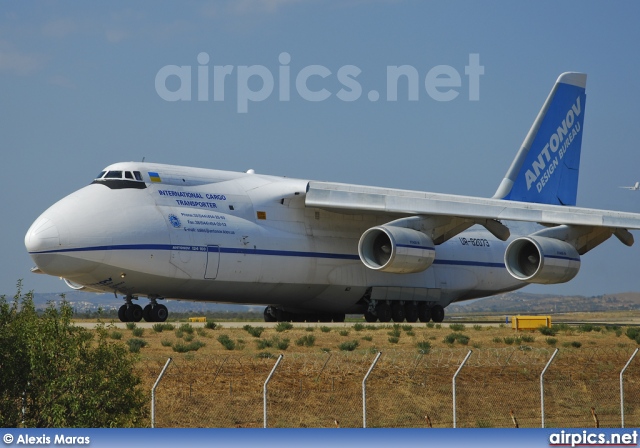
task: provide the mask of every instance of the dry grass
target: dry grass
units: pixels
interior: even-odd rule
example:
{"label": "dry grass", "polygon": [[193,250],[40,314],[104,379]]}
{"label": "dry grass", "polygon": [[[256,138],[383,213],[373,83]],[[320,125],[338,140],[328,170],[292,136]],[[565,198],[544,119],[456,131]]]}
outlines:
{"label": "dry grass", "polygon": [[[362,426],[362,380],[377,351],[384,352],[368,383],[367,426],[394,427],[423,427],[428,417],[434,427],[452,427],[452,376],[469,349],[475,351],[457,379],[458,427],[512,427],[511,412],[516,416],[520,427],[540,427],[539,375],[556,347],[561,350],[545,378],[546,426],[580,427],[593,425],[590,407],[595,407],[602,427],[620,425],[618,374],[638,344],[624,335],[625,328],[581,331],[574,327],[561,330],[551,337],[538,332],[516,333],[506,326],[475,326],[465,323],[463,328],[420,324],[407,325],[357,324],[329,327],[318,324],[300,324],[283,331],[265,327],[258,338],[241,328],[226,328],[224,324],[212,330],[202,328],[202,324],[192,324],[193,332],[176,322],[174,330],[158,333],[148,328],[141,338],[148,344],[140,350],[140,370],[148,391],[168,358],[174,359],[157,392],[157,427],[262,427],[262,387],[279,354],[284,354],[284,359],[269,385],[269,427],[335,427],[336,419],[342,428]],[[626,373],[625,391],[628,398],[624,417],[627,426],[640,425],[640,360],[639,356]],[[202,346],[196,351],[177,353],[171,346],[192,344],[199,340]],[[342,343],[357,341],[357,348],[351,352],[339,350]],[[119,329],[125,342],[133,337],[131,329]],[[465,336],[452,338],[445,342],[452,333]],[[265,325],[253,322],[253,328]]]}

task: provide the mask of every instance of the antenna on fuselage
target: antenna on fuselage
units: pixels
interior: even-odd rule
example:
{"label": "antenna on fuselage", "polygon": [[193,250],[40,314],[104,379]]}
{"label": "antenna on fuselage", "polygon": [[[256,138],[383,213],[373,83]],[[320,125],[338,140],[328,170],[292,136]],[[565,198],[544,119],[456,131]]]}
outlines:
{"label": "antenna on fuselage", "polygon": [[147,158],[143,156],[142,161],[143,162],[145,162],[145,158]]}

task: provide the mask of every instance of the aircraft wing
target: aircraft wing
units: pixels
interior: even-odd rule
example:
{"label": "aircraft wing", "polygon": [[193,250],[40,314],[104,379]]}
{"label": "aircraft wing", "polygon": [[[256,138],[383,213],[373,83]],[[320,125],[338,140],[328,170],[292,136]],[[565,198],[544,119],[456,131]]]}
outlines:
{"label": "aircraft wing", "polygon": [[574,207],[454,195],[324,182],[309,182],[305,202],[306,206],[346,213],[350,212],[391,214],[400,216],[443,216],[482,220],[508,220],[536,222],[541,224],[598,227],[605,227],[613,229],[640,229],[640,214]]}

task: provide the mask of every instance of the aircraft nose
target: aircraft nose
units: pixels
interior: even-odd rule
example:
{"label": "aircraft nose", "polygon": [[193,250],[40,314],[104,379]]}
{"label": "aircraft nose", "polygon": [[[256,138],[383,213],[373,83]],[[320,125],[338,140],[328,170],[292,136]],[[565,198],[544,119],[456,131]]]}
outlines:
{"label": "aircraft nose", "polygon": [[40,216],[30,227],[25,236],[25,245],[29,253],[34,253],[57,249],[60,245],[60,237],[58,228],[54,222],[48,217]]}

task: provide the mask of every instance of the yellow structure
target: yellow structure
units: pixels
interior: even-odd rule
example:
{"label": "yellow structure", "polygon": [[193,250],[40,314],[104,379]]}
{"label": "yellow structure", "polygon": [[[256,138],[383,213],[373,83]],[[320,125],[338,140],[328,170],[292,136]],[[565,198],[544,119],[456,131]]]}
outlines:
{"label": "yellow structure", "polygon": [[533,331],[540,327],[540,326],[551,327],[551,316],[512,316],[512,329],[518,331],[525,330],[529,330]]}
{"label": "yellow structure", "polygon": [[206,317],[190,317],[189,320],[189,322],[206,322]]}

